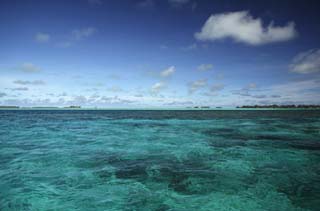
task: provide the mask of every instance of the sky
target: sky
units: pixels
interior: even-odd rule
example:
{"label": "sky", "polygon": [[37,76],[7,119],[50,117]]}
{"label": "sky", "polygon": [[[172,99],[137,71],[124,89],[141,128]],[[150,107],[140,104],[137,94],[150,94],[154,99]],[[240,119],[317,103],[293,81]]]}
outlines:
{"label": "sky", "polygon": [[217,1],[209,0],[56,0],[0,0],[0,105],[37,106],[62,106],[79,105],[83,107],[128,108],[165,107],[216,106],[232,107],[244,105],[291,104],[320,104],[320,5],[318,1],[270,0],[251,1],[233,0]]}

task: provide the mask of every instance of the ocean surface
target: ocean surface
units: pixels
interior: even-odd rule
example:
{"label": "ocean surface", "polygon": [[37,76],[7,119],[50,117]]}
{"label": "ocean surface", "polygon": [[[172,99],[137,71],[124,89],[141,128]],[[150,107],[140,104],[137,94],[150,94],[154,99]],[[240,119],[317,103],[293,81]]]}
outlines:
{"label": "ocean surface", "polygon": [[59,210],[156,211],[237,211],[256,211],[269,210],[275,211],[320,210],[320,110],[252,110],[184,111],[92,110],[0,110],[0,210]]}

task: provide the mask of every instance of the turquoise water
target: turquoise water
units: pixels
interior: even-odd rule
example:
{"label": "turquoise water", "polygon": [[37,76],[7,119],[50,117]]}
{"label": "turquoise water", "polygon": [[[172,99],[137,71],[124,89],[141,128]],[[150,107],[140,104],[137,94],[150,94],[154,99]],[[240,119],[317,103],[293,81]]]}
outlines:
{"label": "turquoise water", "polygon": [[320,210],[320,111],[289,111],[157,111],[70,111],[56,110],[52,111],[18,110],[13,111],[3,110],[0,113],[0,210],[116,210],[177,211],[188,210],[215,211],[229,211],[238,210],[249,211],[272,210],[276,211],[299,210]]}

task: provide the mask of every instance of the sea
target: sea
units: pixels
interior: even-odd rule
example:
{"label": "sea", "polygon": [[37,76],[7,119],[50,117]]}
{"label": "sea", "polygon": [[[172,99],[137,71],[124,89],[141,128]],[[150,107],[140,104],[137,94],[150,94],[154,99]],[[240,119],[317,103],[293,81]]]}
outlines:
{"label": "sea", "polygon": [[312,211],[320,210],[320,110],[250,110],[76,110],[62,110],[9,109],[0,111],[0,211],[58,210],[65,211],[71,210],[144,211]]}

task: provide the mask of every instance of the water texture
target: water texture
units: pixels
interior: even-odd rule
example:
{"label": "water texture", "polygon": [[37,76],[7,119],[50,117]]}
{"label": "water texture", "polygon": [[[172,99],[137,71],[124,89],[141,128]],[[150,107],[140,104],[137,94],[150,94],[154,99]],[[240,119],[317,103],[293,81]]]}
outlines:
{"label": "water texture", "polygon": [[0,210],[82,210],[167,211],[194,211],[231,211],[235,210],[250,211],[272,210],[277,211],[320,210],[320,111],[315,110],[225,111],[133,111],[81,110],[75,111],[51,110],[0,110]]}

